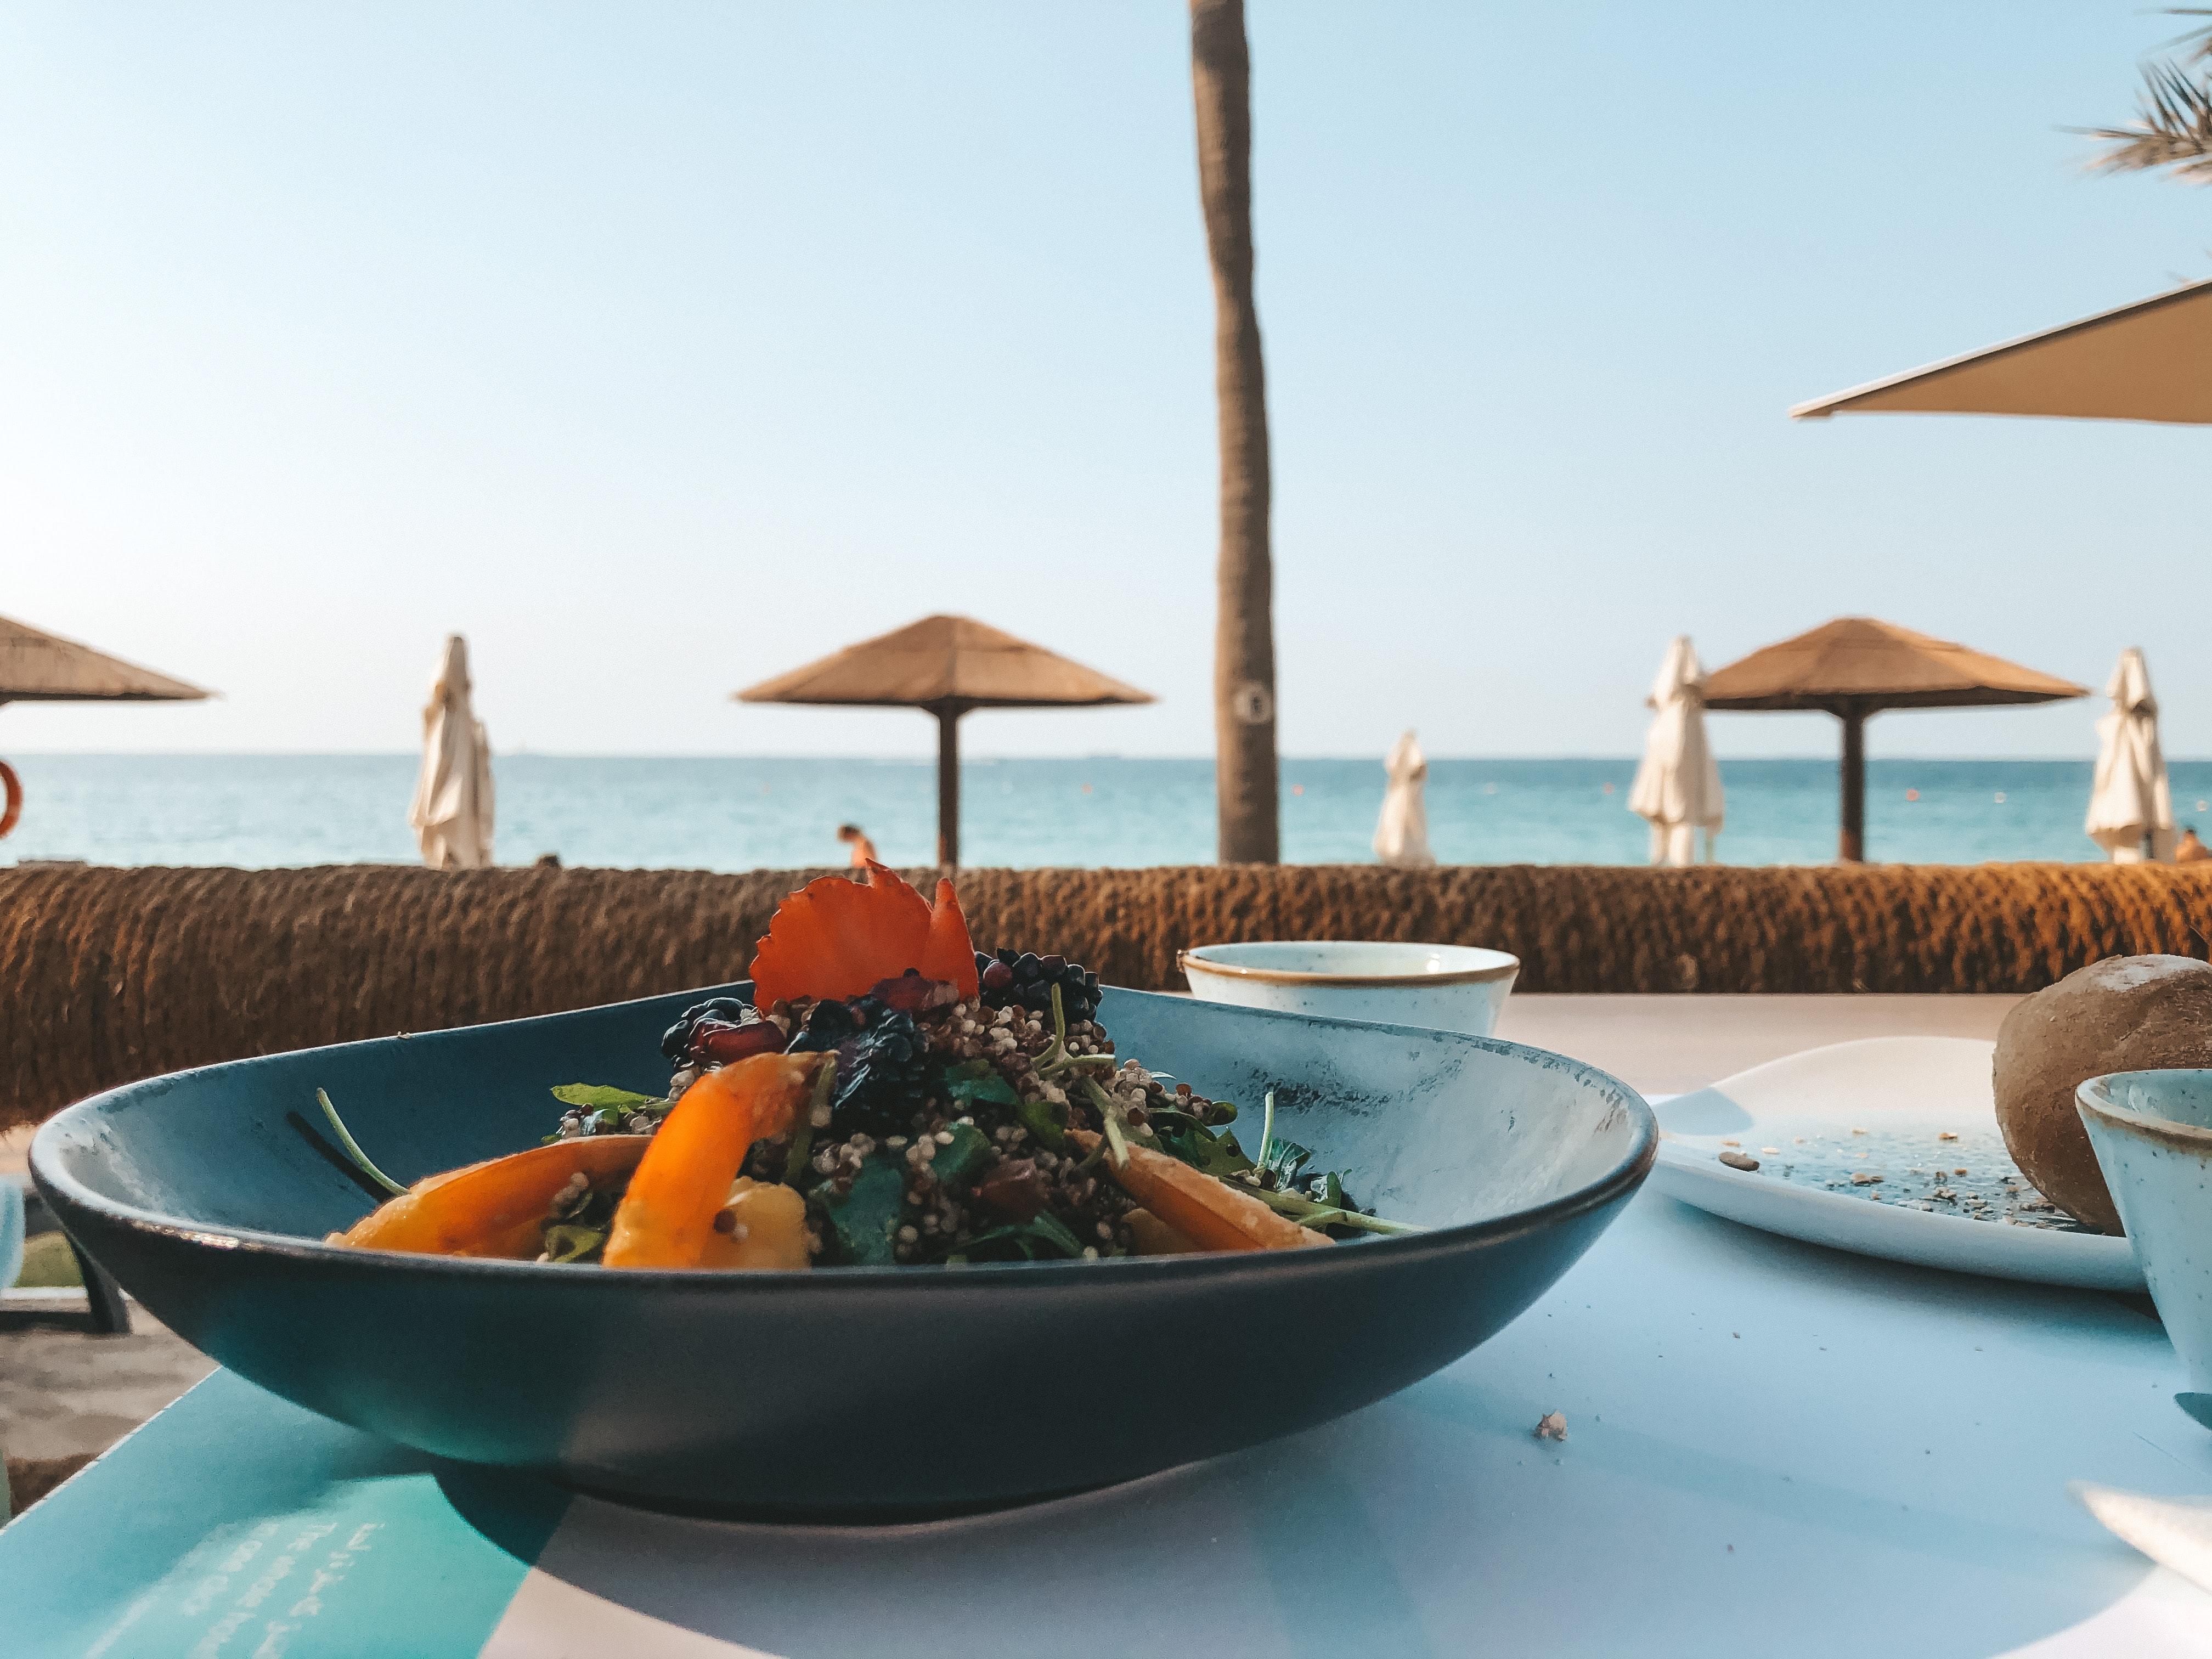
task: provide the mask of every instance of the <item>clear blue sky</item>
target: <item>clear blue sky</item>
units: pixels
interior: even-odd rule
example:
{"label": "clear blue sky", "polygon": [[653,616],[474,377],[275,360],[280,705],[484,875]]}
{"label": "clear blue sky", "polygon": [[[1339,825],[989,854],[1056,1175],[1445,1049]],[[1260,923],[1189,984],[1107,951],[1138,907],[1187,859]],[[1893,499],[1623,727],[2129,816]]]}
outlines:
{"label": "clear blue sky", "polygon": [[[495,743],[570,752],[924,752],[921,716],[733,707],[730,690],[937,608],[969,611],[1158,692],[1149,710],[971,719],[975,751],[1200,753],[1209,747],[1214,456],[1209,289],[1195,198],[1185,11],[1175,0],[1076,5],[11,5],[0,14],[0,610],[222,690],[209,706],[0,710],[0,749],[404,750],[443,632],[466,631]],[[2125,116],[2137,57],[2176,28],[2130,0],[1346,7],[1253,0],[1257,245],[1275,441],[1281,740],[1291,753],[1377,753],[1408,723],[1440,754],[1629,753],[1641,744],[1641,696],[1673,632],[1689,630],[1711,665],[1843,611],[1880,615],[2100,685],[2122,646],[2148,650],[2175,754],[2212,754],[2212,657],[2203,649],[2210,432],[2119,425],[1878,416],[1793,428],[1788,404],[2140,296],[2211,270],[2212,197],[2168,182],[2089,179],[2069,125]],[[2087,755],[2097,706],[1884,718],[1874,753]],[[1717,717],[1723,754],[1832,752],[1820,718]]]}

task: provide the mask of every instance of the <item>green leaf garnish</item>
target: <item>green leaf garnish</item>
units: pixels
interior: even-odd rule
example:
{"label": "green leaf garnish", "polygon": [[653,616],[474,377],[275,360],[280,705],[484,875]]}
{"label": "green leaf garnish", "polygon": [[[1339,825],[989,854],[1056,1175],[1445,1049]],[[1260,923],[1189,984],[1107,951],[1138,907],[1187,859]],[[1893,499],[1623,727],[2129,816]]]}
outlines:
{"label": "green leaf garnish", "polygon": [[547,1259],[555,1263],[576,1261],[601,1249],[608,1236],[606,1231],[569,1224],[562,1224],[545,1228],[543,1235]]}
{"label": "green leaf garnish", "polygon": [[1019,1105],[1019,1097],[1011,1085],[985,1062],[973,1061],[944,1069],[939,1091],[943,1099],[964,1102],[980,1101],[1005,1105]]}
{"label": "green leaf garnish", "polygon": [[1016,1109],[1023,1124],[1038,1141],[1050,1150],[1059,1152],[1066,1146],[1065,1109],[1048,1100],[1025,1101],[1017,1099]]}
{"label": "green leaf garnish", "polygon": [[1278,1188],[1286,1189],[1296,1188],[1304,1167],[1311,1161],[1313,1155],[1310,1150],[1292,1141],[1278,1138],[1273,1141],[1265,1158],[1259,1161],[1257,1167],[1263,1175],[1273,1175]]}
{"label": "green leaf garnish", "polygon": [[319,1088],[316,1092],[320,1107],[349,1158],[371,1180],[395,1195],[404,1195],[408,1190],[380,1170],[364,1153],[344,1125],[326,1092]]}
{"label": "green leaf garnish", "polygon": [[671,1104],[665,1097],[646,1095],[607,1085],[571,1084],[552,1087],[550,1092],[556,1099],[567,1105],[586,1109],[611,1109],[621,1111],[647,1111],[665,1115]]}
{"label": "green leaf garnish", "polygon": [[1007,1244],[1018,1250],[1024,1259],[1035,1261],[1043,1247],[1049,1247],[1048,1253],[1069,1259],[1080,1259],[1085,1246],[1066,1225],[1048,1212],[1042,1212],[1030,1221],[999,1225],[966,1242],[958,1252],[945,1258],[950,1264],[969,1262],[979,1248]]}
{"label": "green leaf garnish", "polygon": [[[1271,1110],[1263,1127],[1267,1158],[1264,1167],[1243,1153],[1232,1132],[1218,1133],[1186,1111],[1157,1106],[1147,1110],[1159,1147],[1194,1168],[1255,1195],[1277,1211],[1317,1230],[1330,1226],[1381,1234],[1404,1234],[1425,1231],[1419,1226],[1365,1215],[1352,1206],[1345,1194],[1340,1176],[1333,1172],[1305,1177],[1303,1172],[1313,1156],[1310,1150],[1291,1140],[1273,1138]],[[1273,1189],[1242,1177],[1270,1174],[1278,1183]],[[1295,1190],[1302,1177],[1319,1193]]]}
{"label": "green leaf garnish", "polygon": [[1032,1063],[1037,1076],[1049,1078],[1070,1067],[1088,1065],[1114,1067],[1120,1064],[1117,1057],[1109,1054],[1077,1055],[1068,1052],[1066,1045],[1066,1026],[1060,986],[1055,981],[1049,988],[1050,1010],[1054,1033],[1052,1045]]}
{"label": "green leaf garnish", "polygon": [[1094,1080],[1085,1079],[1083,1083],[1101,1117],[1106,1141],[1111,1148],[1115,1168],[1127,1167],[1129,1157],[1129,1143],[1133,1139],[1149,1140],[1153,1138],[1139,1134],[1128,1121],[1119,1102]]}
{"label": "green leaf garnish", "polygon": [[1324,1205],[1300,1194],[1258,1188],[1239,1182],[1240,1188],[1250,1193],[1276,1212],[1316,1229],[1332,1224],[1380,1234],[1401,1235],[1425,1232],[1425,1227],[1368,1215],[1342,1206]]}
{"label": "green leaf garnish", "polygon": [[1051,1242],[1060,1247],[1067,1256],[1079,1258],[1085,1247],[1071,1231],[1056,1217],[1049,1212],[1041,1212],[1028,1225],[1033,1233]]}

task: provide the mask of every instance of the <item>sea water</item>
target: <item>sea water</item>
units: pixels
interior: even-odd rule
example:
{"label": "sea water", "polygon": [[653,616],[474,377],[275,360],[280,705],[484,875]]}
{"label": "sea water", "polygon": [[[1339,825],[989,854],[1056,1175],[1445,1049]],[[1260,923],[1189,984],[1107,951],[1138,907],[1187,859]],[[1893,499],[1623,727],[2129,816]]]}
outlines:
{"label": "sea water", "polygon": [[[836,825],[860,823],[889,862],[919,866],[934,860],[935,776],[928,761],[787,758],[599,758],[517,755],[495,759],[498,859],[516,864],[553,853],[568,866],[744,869],[842,863]],[[21,824],[0,847],[0,861],[76,858],[100,863],[272,866],[415,859],[406,815],[417,763],[413,756],[31,756],[15,759],[27,795]],[[1216,844],[1212,763],[1202,759],[971,760],[963,767],[963,862],[975,866],[1133,866],[1211,862]],[[2088,762],[1875,760],[1869,766],[1866,853],[1874,860],[1959,863],[2000,860],[2089,860],[2101,855],[2081,831],[2092,777]],[[1443,862],[1641,864],[1649,852],[1646,828],[1626,806],[1633,759],[1432,760],[1426,793],[1432,846]],[[1728,823],[1717,848],[1723,863],[1816,863],[1835,854],[1838,774],[1831,761],[1754,760],[1723,763]],[[1283,854],[1297,862],[1367,862],[1385,779],[1376,759],[1290,758],[1282,763]],[[2211,835],[2212,763],[2178,763],[2171,769],[2176,814]]]}

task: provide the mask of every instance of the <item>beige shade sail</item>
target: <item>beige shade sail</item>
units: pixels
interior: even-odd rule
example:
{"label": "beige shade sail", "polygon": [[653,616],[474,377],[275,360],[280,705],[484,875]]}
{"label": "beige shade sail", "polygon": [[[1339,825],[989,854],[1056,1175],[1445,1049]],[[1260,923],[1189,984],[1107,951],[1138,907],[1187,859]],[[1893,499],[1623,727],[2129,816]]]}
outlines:
{"label": "beige shade sail", "polygon": [[1872,617],[1838,618],[1794,638],[1762,648],[1707,677],[1704,702],[1709,710],[1766,711],[1811,710],[1832,714],[1843,722],[1839,859],[1855,862],[1863,858],[1864,724],[1869,716],[1885,709],[2033,704],[2087,696],[2086,687]]}
{"label": "beige shade sail", "polygon": [[1789,410],[1794,419],[1820,419],[1838,413],[1872,412],[1965,413],[2212,424],[2212,278],[2069,324],[1798,405]]}
{"label": "beige shade sail", "polygon": [[113,658],[82,644],[0,616],[0,702],[40,701],[190,701],[209,698],[210,691]]}
{"label": "beige shade sail", "polygon": [[965,617],[936,614],[734,694],[738,702],[828,706],[913,707],[937,714],[939,723],[939,864],[947,869],[958,865],[958,720],[971,709],[1143,704],[1153,702],[1152,695],[992,627]]}

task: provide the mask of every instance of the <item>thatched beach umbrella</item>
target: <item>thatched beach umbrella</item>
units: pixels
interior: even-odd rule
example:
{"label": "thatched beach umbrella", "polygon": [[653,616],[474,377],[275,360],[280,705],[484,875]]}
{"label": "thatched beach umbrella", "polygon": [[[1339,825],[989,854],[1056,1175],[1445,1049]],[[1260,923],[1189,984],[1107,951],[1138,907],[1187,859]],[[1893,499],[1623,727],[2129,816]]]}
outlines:
{"label": "thatched beach umbrella", "polygon": [[[110,656],[88,647],[0,616],[0,704],[14,702],[106,701],[188,701],[206,699],[210,692]],[[0,762],[0,836],[12,828],[21,808],[21,787],[11,769]]]}
{"label": "thatched beach umbrella", "polygon": [[2212,424],[2212,278],[2069,324],[1797,405],[1788,412],[1796,419],[1822,419],[1842,412],[1967,413]]}
{"label": "thatched beach umbrella", "polygon": [[1033,644],[965,617],[937,614],[735,694],[744,702],[916,708],[935,715],[939,725],[938,864],[948,869],[957,866],[959,852],[958,720],[971,709],[1149,704],[1152,696]]}
{"label": "thatched beach umbrella", "polygon": [[1858,861],[1863,858],[1865,720],[1880,710],[2029,704],[2084,696],[2084,687],[1888,623],[1847,617],[1756,652],[1709,675],[1704,702],[1709,710],[1816,710],[1833,714],[1842,721],[1840,860]]}
{"label": "thatched beach umbrella", "polygon": [[64,701],[188,701],[206,699],[210,692],[110,656],[88,647],[0,616],[0,702]]}

